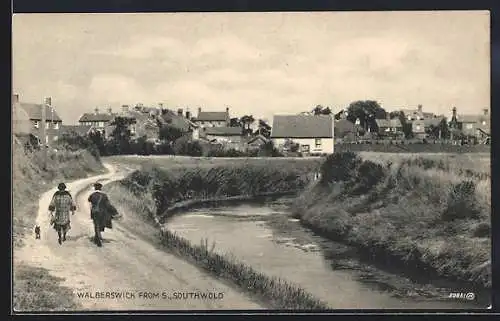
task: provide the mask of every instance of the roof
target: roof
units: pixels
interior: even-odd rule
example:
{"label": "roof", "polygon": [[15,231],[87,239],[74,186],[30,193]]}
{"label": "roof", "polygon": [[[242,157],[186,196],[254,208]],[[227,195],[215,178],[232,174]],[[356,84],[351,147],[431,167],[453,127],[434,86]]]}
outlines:
{"label": "roof", "polygon": [[[40,104],[28,103],[19,103],[20,107],[24,109],[28,114],[30,119],[33,120],[41,120],[42,118],[42,105]],[[53,114],[50,106],[45,105],[45,108],[47,120],[60,121],[62,122],[62,120],[59,116],[55,110],[53,110]]]}
{"label": "roof", "polygon": [[273,123],[271,133],[271,138],[332,138],[334,133],[333,130],[333,117],[329,115],[277,115],[273,117]]}
{"label": "roof", "polygon": [[440,116],[442,117],[438,117],[426,119],[423,120],[425,126],[438,126],[444,118],[444,117]]}
{"label": "roof", "polygon": [[187,132],[192,127],[198,127],[198,126],[188,119],[183,116],[178,115],[178,114],[171,110],[167,110],[161,117],[164,121],[177,128],[183,130],[181,131]]}
{"label": "roof", "polygon": [[247,144],[249,144],[253,143],[258,140],[260,139],[261,140],[264,142],[267,142],[267,138],[259,134],[259,135],[252,137],[247,141]]}
{"label": "roof", "polygon": [[388,120],[389,119],[377,119],[375,120],[378,127],[392,127],[390,128],[398,127],[402,127],[402,125],[399,119],[397,118],[396,118]]}
{"label": "roof", "polygon": [[113,120],[116,115],[115,113],[109,114],[111,113],[85,113],[80,117],[79,122],[94,122],[103,121],[105,122]]}
{"label": "roof", "polygon": [[204,133],[207,135],[222,136],[238,136],[242,135],[242,128],[240,127],[208,127],[204,129]]}
{"label": "roof", "polygon": [[61,125],[60,130],[61,135],[66,134],[70,134],[68,133],[72,132],[76,133],[80,135],[85,135],[89,132],[92,127],[93,126],[85,125]]}
{"label": "roof", "polygon": [[228,112],[199,112],[198,115],[199,116],[195,119],[198,121],[226,121],[229,117],[229,116]]}

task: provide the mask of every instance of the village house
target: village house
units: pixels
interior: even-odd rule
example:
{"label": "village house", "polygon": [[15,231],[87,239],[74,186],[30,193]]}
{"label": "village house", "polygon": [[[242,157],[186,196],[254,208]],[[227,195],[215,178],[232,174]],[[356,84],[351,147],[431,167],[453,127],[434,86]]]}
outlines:
{"label": "village house", "polygon": [[[429,131],[434,127],[438,127],[443,120],[445,120],[445,117],[441,115],[439,116],[435,115],[432,118],[428,118],[420,120],[414,120],[412,123],[412,132],[414,137],[418,139],[424,139],[430,137]],[[441,137],[441,132],[440,130],[435,138],[440,139]]]}
{"label": "village house", "polygon": [[262,135],[257,135],[249,138],[246,142],[246,149],[249,150],[257,150],[261,148],[261,146],[268,142],[268,139]]}
{"label": "village house", "polygon": [[378,129],[377,133],[381,138],[385,138],[400,139],[404,138],[403,126],[399,118],[394,118],[392,119],[375,119],[376,124]]}
{"label": "village house", "polygon": [[27,135],[31,134],[32,122],[31,124],[30,118],[26,110],[21,107],[19,100],[19,94],[13,94],[11,103],[12,109],[12,128],[13,134],[20,135]]}
{"label": "village house", "polygon": [[200,128],[211,127],[230,127],[230,121],[229,108],[226,108],[226,112],[208,112],[202,111],[201,106],[198,110],[198,115],[196,118],[195,122]]}
{"label": "village house", "polygon": [[457,110],[455,106],[452,110],[452,118],[449,124],[451,128],[460,130],[465,136],[470,137],[474,137],[480,140],[488,139],[491,135],[490,128],[490,118],[488,109],[483,109],[483,114],[473,115],[457,115]]}
{"label": "village house", "polygon": [[229,143],[236,144],[241,144],[242,140],[242,127],[205,127],[200,130],[200,136],[209,141],[213,143],[221,143],[225,144]]}
{"label": "village house", "polygon": [[85,113],[80,117],[78,121],[81,126],[91,126],[95,130],[101,133],[105,137],[109,137],[110,132],[106,130],[114,119],[117,113],[113,113],[111,108],[108,108],[106,112],[100,112],[99,108],[96,107],[93,113]]}
{"label": "village house", "polygon": [[351,142],[356,141],[362,131],[362,127],[358,124],[356,124],[346,119],[348,114],[347,111],[343,110],[338,113],[334,115],[335,123],[334,127],[334,131],[335,143],[347,142]]}
{"label": "village house", "polygon": [[[41,144],[43,142],[49,146],[57,141],[60,136],[60,129],[62,124],[62,120],[57,113],[51,104],[50,98],[46,98],[46,104],[26,103],[19,101],[19,95],[15,94],[13,96],[13,112],[15,133],[19,133],[27,131],[38,139]],[[42,108],[45,108],[46,121],[45,126],[45,138],[42,137]]]}
{"label": "village house", "polygon": [[191,139],[195,140],[199,139],[199,127],[196,123],[191,120],[192,119],[190,111],[186,109],[185,115],[183,109],[179,108],[176,113],[173,111],[168,109],[164,109],[160,118],[162,125],[167,125],[172,126],[178,129],[185,135],[189,135]]}
{"label": "village house", "polygon": [[417,109],[404,109],[400,110],[404,115],[407,121],[410,122],[417,120],[422,120],[431,118],[435,117],[433,113],[425,112],[423,112],[423,106],[418,104]]}
{"label": "village house", "polygon": [[299,144],[299,151],[303,153],[319,154],[328,153],[333,153],[334,149],[334,118],[330,115],[274,115],[271,133],[271,138],[275,146],[279,149],[283,150],[287,142],[291,142]]}

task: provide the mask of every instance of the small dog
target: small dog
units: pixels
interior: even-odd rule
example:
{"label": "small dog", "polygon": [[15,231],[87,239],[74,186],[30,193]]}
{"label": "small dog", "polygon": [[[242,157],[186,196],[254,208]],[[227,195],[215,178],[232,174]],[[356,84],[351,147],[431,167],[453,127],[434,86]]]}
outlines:
{"label": "small dog", "polygon": [[41,239],[41,230],[39,225],[36,225],[34,230],[35,234],[35,238],[37,239]]}

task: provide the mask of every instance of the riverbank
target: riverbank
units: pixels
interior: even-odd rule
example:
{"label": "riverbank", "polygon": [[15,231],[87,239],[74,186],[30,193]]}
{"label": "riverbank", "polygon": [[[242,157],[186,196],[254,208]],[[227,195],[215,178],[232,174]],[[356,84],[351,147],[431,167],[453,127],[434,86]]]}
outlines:
{"label": "riverbank", "polygon": [[[107,188],[112,201],[127,207],[128,211],[141,215],[152,224],[160,224],[159,217],[167,218],[180,210],[203,204],[254,199],[274,195],[281,195],[303,189],[310,181],[312,167],[270,168],[266,163],[249,166],[245,164],[208,167],[180,168],[169,170],[154,167],[135,172],[119,183],[113,183]],[[215,253],[207,242],[196,245],[163,228],[160,237],[165,248],[215,276],[226,280],[275,309],[304,309],[325,310],[327,306],[300,288],[277,278],[269,277],[238,261],[232,256]]]}
{"label": "riverbank", "polygon": [[[26,152],[19,141],[14,140],[13,149],[13,160],[12,172],[13,176],[12,199],[12,225],[13,249],[14,253],[23,246],[23,239],[33,233],[36,218],[38,211],[38,199],[42,193],[52,188],[60,181],[65,181],[85,177],[91,174],[103,173],[105,169],[99,159],[97,159],[85,150],[75,152],[61,151],[54,153],[49,153],[49,159],[46,170],[42,168],[41,156],[40,152]],[[14,262],[13,273],[13,306],[15,310],[31,311],[50,310],[62,310],[74,308],[76,304],[70,299],[72,291],[65,287],[59,286],[60,280],[52,276],[44,269]],[[49,227],[43,225],[41,233],[46,233]]]}
{"label": "riverbank", "polygon": [[[164,249],[200,268],[215,277],[229,282],[246,293],[271,309],[310,310],[324,310],[328,308],[325,303],[317,299],[302,289],[282,279],[267,276],[240,262],[232,254],[219,254],[214,252],[215,244],[208,244],[208,239],[197,245],[162,227],[155,213],[154,202],[151,198],[144,198],[132,192],[122,183],[112,183],[106,187],[111,200],[126,211],[140,216],[146,223],[156,227],[159,232],[159,239]],[[184,209],[213,202],[228,201],[230,199],[215,199],[180,201],[169,208],[163,213],[171,213],[177,209]],[[244,198],[232,197],[232,201],[242,200]]]}
{"label": "riverbank", "polygon": [[374,260],[389,260],[391,264],[397,264],[420,272],[466,282],[478,290],[491,288],[491,262],[490,219],[491,212],[490,179],[470,172],[460,173],[451,169],[458,167],[448,164],[446,159],[439,161],[416,157],[398,161],[376,163],[363,159],[352,153],[346,152],[330,156],[322,166],[321,180],[307,188],[297,199],[293,207],[295,216],[305,225],[324,237],[353,245],[364,250]]}

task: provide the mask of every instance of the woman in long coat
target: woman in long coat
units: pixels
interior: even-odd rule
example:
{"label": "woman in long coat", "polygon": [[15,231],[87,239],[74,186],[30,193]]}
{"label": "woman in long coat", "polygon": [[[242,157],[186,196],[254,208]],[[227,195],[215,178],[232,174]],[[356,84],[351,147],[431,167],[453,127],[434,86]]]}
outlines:
{"label": "woman in long coat", "polygon": [[52,198],[51,202],[49,206],[49,210],[52,216],[51,223],[58,234],[58,241],[60,245],[62,242],[66,241],[66,235],[69,229],[71,229],[70,220],[70,211],[73,215],[76,208],[76,206],[70,193],[66,190],[66,186],[63,182],[58,185],[58,191],[55,192]]}

